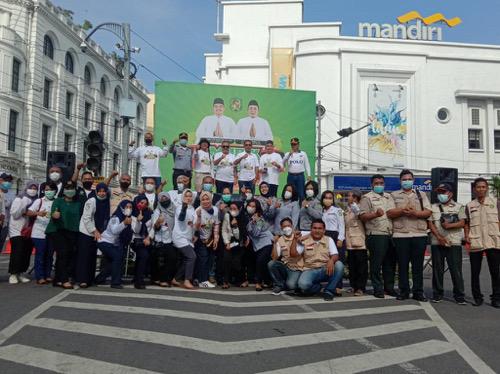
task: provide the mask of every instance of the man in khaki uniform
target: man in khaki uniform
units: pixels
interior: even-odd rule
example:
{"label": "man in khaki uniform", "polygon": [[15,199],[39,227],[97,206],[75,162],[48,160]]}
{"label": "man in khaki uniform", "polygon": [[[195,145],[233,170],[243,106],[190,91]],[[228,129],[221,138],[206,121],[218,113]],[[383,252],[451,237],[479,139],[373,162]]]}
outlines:
{"label": "man in khaki uniform", "polygon": [[[366,235],[367,236],[366,243],[369,251],[370,261],[370,272],[372,284],[374,288],[374,296],[378,298],[384,298],[384,292],[391,296],[397,297],[397,293],[394,289],[394,283],[396,263],[396,255],[391,236],[392,234],[392,221],[387,217],[386,212],[391,209],[395,209],[394,200],[390,194],[384,192],[385,184],[385,179],[383,175],[378,174],[371,177],[372,191],[364,195],[360,203],[360,211],[359,216],[360,220],[364,222]],[[382,281],[381,270],[382,268],[383,282]]]}
{"label": "man in khaki uniform", "polygon": [[420,301],[427,301],[423,289],[423,265],[427,241],[428,219],[432,214],[430,202],[425,194],[413,189],[414,179],[413,173],[409,170],[404,169],[400,174],[400,178],[402,189],[391,193],[396,207],[387,211],[387,216],[393,220],[393,238],[397,253],[399,270],[399,285],[400,293],[397,299],[402,300],[408,299],[410,294],[409,281],[409,265],[411,262],[412,270],[413,289],[412,287],[413,299]]}
{"label": "man in khaki uniform", "polygon": [[469,254],[471,267],[471,279],[472,293],[475,301],[473,305],[478,306],[482,305],[483,301],[483,295],[481,294],[479,277],[480,275],[483,254],[486,253],[491,279],[492,286],[491,305],[496,308],[500,308],[500,225],[499,221],[500,209],[500,205],[498,200],[488,196],[488,183],[486,179],[482,178],[478,178],[473,182],[473,187],[476,199],[468,203],[466,208],[467,222],[465,229],[465,241],[470,244],[470,250]]}
{"label": "man in khaki uniform", "polygon": [[[128,189],[131,183],[131,179],[130,175],[126,174],[121,174],[119,181],[119,187],[111,188],[110,205],[110,214],[113,215],[116,209],[120,203],[124,200],[128,200],[133,201],[135,195],[131,192]],[[109,185],[113,179],[115,177],[119,174],[115,170],[108,178],[106,182]]]}
{"label": "man in khaki uniform", "polygon": [[432,214],[431,219],[428,223],[432,234],[432,243],[431,241],[433,278],[432,282],[433,290],[433,295],[432,302],[439,303],[443,298],[444,291],[443,287],[444,265],[445,258],[448,265],[453,284],[453,292],[455,301],[461,305],[466,305],[464,290],[464,284],[462,272],[462,249],[463,229],[466,217],[464,207],[453,200],[453,190],[451,185],[447,183],[442,183],[436,189],[437,195],[439,202],[432,205]]}

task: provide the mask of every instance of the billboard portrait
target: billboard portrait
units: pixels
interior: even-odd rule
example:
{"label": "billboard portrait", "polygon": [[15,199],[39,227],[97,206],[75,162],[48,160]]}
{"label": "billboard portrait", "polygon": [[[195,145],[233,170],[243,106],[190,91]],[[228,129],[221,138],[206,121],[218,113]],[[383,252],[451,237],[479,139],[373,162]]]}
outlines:
{"label": "billboard portrait", "polygon": [[[166,138],[170,144],[182,132],[189,133],[189,144],[197,144],[201,138],[208,139],[212,145],[212,152],[216,153],[220,144],[223,140],[231,142],[231,152],[236,154],[242,151],[244,140],[252,140],[254,147],[253,152],[257,154],[268,140],[272,140],[279,151],[286,154],[290,149],[290,139],[297,136],[301,142],[301,150],[307,152],[311,166],[315,164],[315,143],[316,139],[315,110],[316,101],[315,92],[238,86],[218,85],[171,82],[157,82],[155,89],[155,135],[157,139]],[[166,176],[171,175],[173,160],[171,156],[161,161],[162,174]],[[281,173],[280,186],[286,184],[286,173]]]}

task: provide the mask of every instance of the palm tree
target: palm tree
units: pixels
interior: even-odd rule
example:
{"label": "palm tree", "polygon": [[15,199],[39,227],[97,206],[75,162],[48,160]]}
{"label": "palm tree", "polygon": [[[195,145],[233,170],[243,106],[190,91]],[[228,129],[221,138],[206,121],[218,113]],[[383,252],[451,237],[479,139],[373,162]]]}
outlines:
{"label": "palm tree", "polygon": [[496,198],[500,199],[500,176],[493,176],[492,178],[492,182],[491,189]]}

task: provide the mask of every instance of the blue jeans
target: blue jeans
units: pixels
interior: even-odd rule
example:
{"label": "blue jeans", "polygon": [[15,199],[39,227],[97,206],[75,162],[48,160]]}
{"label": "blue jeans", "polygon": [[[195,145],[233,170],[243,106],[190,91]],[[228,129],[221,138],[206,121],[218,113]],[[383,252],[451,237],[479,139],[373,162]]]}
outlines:
{"label": "blue jeans", "polygon": [[50,278],[52,269],[53,261],[53,249],[51,243],[46,239],[37,239],[32,239],[36,251],[34,263],[35,272],[35,276],[36,280],[40,280]]}
{"label": "blue jeans", "polygon": [[285,289],[285,281],[286,283],[286,288],[290,290],[295,290],[297,287],[299,278],[302,272],[299,270],[292,270],[286,266],[283,262],[272,260],[268,262],[268,267],[274,286],[280,287],[281,289]]}
{"label": "blue jeans", "polygon": [[335,294],[335,289],[337,284],[342,277],[344,272],[344,265],[341,261],[337,261],[334,266],[334,271],[332,275],[328,276],[326,272],[326,266],[321,267],[321,268],[306,270],[303,271],[298,281],[298,286],[304,293],[309,294],[314,294],[320,291],[321,287],[321,282],[327,282],[324,292],[331,294]]}
{"label": "blue jeans", "polygon": [[107,260],[105,266],[96,278],[96,282],[104,282],[109,275],[111,275],[111,285],[121,285],[122,281],[122,272],[123,250],[121,246],[111,244],[111,243],[102,242],[97,245],[99,250],[103,253]]}
{"label": "blue jeans", "polygon": [[295,188],[298,196],[301,201],[304,199],[305,191],[305,178],[304,173],[300,173],[294,174],[289,173],[287,177],[287,183],[290,184],[294,185]]}
{"label": "blue jeans", "polygon": [[195,277],[200,283],[208,281],[211,262],[213,265],[213,260],[214,252],[211,248],[207,248],[207,247],[199,238],[195,245],[196,260],[195,271]]}
{"label": "blue jeans", "polygon": [[254,186],[253,181],[246,181],[238,180],[239,189],[241,190],[243,186],[246,188],[252,189],[251,190],[253,195],[255,192],[255,184]]}

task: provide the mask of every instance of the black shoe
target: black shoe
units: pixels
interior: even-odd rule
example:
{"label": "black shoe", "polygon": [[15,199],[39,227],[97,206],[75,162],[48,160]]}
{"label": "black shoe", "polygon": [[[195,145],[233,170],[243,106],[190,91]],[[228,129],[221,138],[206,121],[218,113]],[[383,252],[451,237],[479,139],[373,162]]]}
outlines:
{"label": "black shoe", "polygon": [[384,299],[385,297],[384,293],[382,292],[376,292],[372,295],[376,298]]}
{"label": "black shoe", "polygon": [[392,297],[396,297],[400,294],[398,292],[393,289],[391,290],[385,291],[385,294]]}
{"label": "black shoe", "polygon": [[146,288],[144,284],[134,284],[134,288],[139,289],[144,289]]}
{"label": "black shoe", "polygon": [[274,288],[273,286],[272,294],[277,296],[280,295],[284,294],[285,292],[281,287],[277,286],[275,286]]}
{"label": "black shoe", "polygon": [[423,295],[413,295],[412,299],[413,299],[420,302],[426,302],[429,300]]}
{"label": "black shoe", "polygon": [[483,300],[482,298],[478,298],[473,300],[475,301],[471,304],[474,306],[478,307],[482,305],[483,304]]}
{"label": "black shoe", "polygon": [[112,285],[109,287],[116,289],[122,289],[125,288],[121,285]]}
{"label": "black shoe", "polygon": [[433,296],[433,298],[431,300],[432,303],[440,303],[443,299],[443,297],[441,296]]}
{"label": "black shoe", "polygon": [[491,306],[495,308],[500,308],[500,301],[496,300],[492,300],[494,301],[491,301]]}
{"label": "black shoe", "polygon": [[407,294],[400,294],[395,298],[400,301],[401,301],[409,299],[409,295]]}
{"label": "black shoe", "polygon": [[334,295],[328,292],[324,292],[323,295],[323,300],[326,301],[333,301],[334,299]]}
{"label": "black shoe", "polygon": [[465,299],[463,298],[459,298],[454,301],[459,305],[467,305],[467,303]]}

